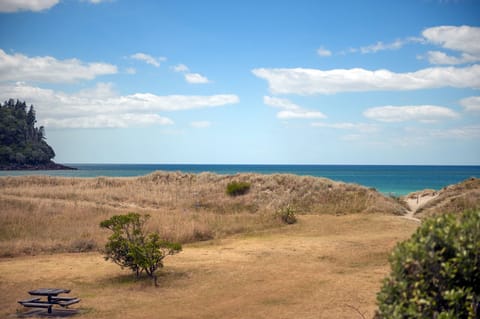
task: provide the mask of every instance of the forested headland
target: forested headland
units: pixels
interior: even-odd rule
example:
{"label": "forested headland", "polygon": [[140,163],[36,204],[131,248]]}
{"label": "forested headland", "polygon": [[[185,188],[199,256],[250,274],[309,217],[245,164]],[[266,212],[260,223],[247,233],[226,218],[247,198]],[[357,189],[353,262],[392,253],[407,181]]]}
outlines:
{"label": "forested headland", "polygon": [[0,102],[0,170],[36,169],[70,169],[67,167],[53,162],[52,160],[55,156],[54,150],[46,141],[45,130],[43,126],[37,127],[35,110],[33,105],[27,106],[26,102],[22,102],[18,100],[11,99],[1,104]]}

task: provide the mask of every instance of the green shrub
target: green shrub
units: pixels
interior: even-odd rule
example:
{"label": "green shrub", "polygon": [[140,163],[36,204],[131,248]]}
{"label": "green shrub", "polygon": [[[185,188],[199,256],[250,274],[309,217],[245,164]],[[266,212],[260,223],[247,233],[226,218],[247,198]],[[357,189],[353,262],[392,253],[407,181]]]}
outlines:
{"label": "green shrub", "polygon": [[377,296],[378,305],[377,318],[480,318],[480,211],[469,211],[459,216],[449,214],[426,220],[411,238],[396,247],[390,259],[391,273],[384,281],[383,286]]}
{"label": "green shrub", "polygon": [[280,218],[283,223],[289,224],[293,224],[297,222],[296,214],[296,210],[290,206],[289,205],[281,209],[277,212],[277,216]]}
{"label": "green shrub", "polygon": [[237,196],[246,194],[250,189],[251,185],[250,183],[246,182],[240,182],[235,181],[228,183],[226,191],[227,194],[231,196]]}
{"label": "green shrub", "polygon": [[144,225],[150,215],[142,216],[136,213],[129,213],[126,215],[116,215],[107,220],[101,222],[100,227],[111,230],[113,233],[109,238],[104,251],[106,260],[111,260],[123,268],[126,267],[135,272],[137,277],[144,271],[154,280],[155,286],[157,286],[157,278],[155,271],[159,268],[163,267],[163,259],[168,255],[173,255],[183,250],[180,244],[166,241],[161,239],[158,233],[145,234]]}

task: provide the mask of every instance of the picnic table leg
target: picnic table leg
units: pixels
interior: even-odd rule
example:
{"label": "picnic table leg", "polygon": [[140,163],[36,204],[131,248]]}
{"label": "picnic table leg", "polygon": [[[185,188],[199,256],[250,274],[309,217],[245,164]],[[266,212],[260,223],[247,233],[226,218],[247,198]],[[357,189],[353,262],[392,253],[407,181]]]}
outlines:
{"label": "picnic table leg", "polygon": [[[52,302],[52,296],[50,295],[48,295],[47,298],[48,303],[51,304]],[[52,313],[52,306],[51,306],[47,308],[47,313],[50,314]]]}

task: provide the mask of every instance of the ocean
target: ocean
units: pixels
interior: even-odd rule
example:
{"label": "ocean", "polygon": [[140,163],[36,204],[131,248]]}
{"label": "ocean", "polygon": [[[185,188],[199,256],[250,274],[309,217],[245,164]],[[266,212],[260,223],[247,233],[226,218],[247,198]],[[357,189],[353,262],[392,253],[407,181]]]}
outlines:
{"label": "ocean", "polygon": [[77,170],[43,171],[0,171],[0,176],[42,175],[72,177],[96,177],[100,176],[111,177],[129,177],[146,175],[158,170],[169,171],[178,171],[192,173],[210,172],[220,174],[254,173],[271,174],[280,173],[284,174],[307,175],[318,177],[323,177],[338,181],[358,184],[374,188],[387,195],[400,196],[416,191],[426,189],[433,189],[438,190],[449,185],[458,183],[471,177],[480,177],[480,166],[410,166],[388,165],[232,165],[182,164],[64,164],[79,169]]}

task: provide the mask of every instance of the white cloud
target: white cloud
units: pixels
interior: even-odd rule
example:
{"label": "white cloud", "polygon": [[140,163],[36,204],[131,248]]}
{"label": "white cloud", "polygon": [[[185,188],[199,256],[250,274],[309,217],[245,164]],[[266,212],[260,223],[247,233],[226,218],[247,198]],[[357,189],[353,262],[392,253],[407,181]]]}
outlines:
{"label": "white cloud", "polygon": [[372,133],[375,133],[379,131],[379,126],[374,124],[362,123],[341,122],[337,123],[313,122],[315,123],[311,123],[311,126],[321,128],[330,129],[347,132],[348,133],[339,137],[342,141],[352,142],[356,142],[362,140],[366,140],[370,138]]}
{"label": "white cloud", "polygon": [[421,140],[425,142],[431,141],[433,137],[433,139],[451,139],[455,140],[468,139],[480,139],[480,125],[466,125],[464,126],[453,127],[447,128],[438,129],[415,127],[409,127],[405,128],[405,132],[409,135],[404,139],[414,139]]}
{"label": "white cloud", "polygon": [[[171,119],[158,116],[157,112],[165,112],[216,107],[239,103],[239,96],[226,94],[222,95],[199,96],[177,95],[160,96],[149,93],[139,93],[121,96],[115,93],[111,84],[100,83],[93,89],[85,90],[72,94],[30,86],[20,83],[14,85],[6,84],[0,85],[0,101],[16,97],[36,106],[39,119],[39,123],[48,123],[52,126],[65,127],[73,123],[78,119],[79,123],[75,127],[114,127],[125,127],[129,125],[150,124],[171,124]],[[111,118],[111,122],[107,122],[106,118]]]}
{"label": "white cloud", "polygon": [[347,122],[337,123],[332,123],[316,122],[311,125],[315,127],[329,128],[343,130],[353,130],[365,133],[369,133],[378,131],[378,127],[375,125],[364,123],[351,123]]}
{"label": "white cloud", "polygon": [[423,69],[415,72],[397,73],[384,69],[372,71],[359,68],[326,70],[299,68],[283,68],[273,69],[261,68],[252,70],[253,75],[268,81],[271,92],[278,94],[299,94],[303,95],[320,94],[331,94],[342,92],[381,91],[413,90],[445,87],[468,88],[480,88],[480,65],[474,65],[463,68],[447,67],[438,67]]}
{"label": "white cloud", "polygon": [[427,40],[444,48],[467,53],[478,57],[480,54],[480,27],[473,27],[463,25],[465,26],[441,26],[425,29],[422,34]]}
{"label": "white cloud", "polygon": [[463,2],[463,0],[437,0],[438,3],[442,4],[446,4],[450,3],[457,4]]}
{"label": "white cloud", "polygon": [[419,58],[426,57],[431,64],[454,65],[476,62],[480,61],[480,28],[468,26],[438,26],[425,29],[422,33],[422,37],[410,37],[402,39],[398,39],[390,43],[385,43],[380,41],[372,45],[365,46],[358,48],[351,48],[342,52],[343,54],[360,52],[365,54],[368,53],[374,53],[386,50],[397,50],[410,43],[432,44],[440,46],[443,48],[460,52],[460,56],[456,57],[440,51],[429,51],[426,56],[419,55]]}
{"label": "white cloud", "polygon": [[480,112],[480,96],[473,96],[471,97],[465,98],[460,101],[460,103],[464,108],[465,111],[470,112]]}
{"label": "white cloud", "polygon": [[427,59],[431,64],[448,65],[455,65],[475,62],[480,61],[480,56],[474,56],[466,53],[462,53],[460,57],[450,56],[443,52],[439,51],[429,51],[427,54]]}
{"label": "white cloud", "polygon": [[98,4],[104,2],[111,2],[114,0],[89,0],[87,1],[93,4]]}
{"label": "white cloud", "polygon": [[283,109],[277,113],[277,118],[282,119],[316,119],[327,118],[324,114],[318,111],[314,111],[306,110],[286,99],[276,98],[277,97],[264,96],[264,104],[274,107]]}
{"label": "white cloud", "polygon": [[85,63],[77,59],[58,60],[50,56],[40,57],[29,57],[18,53],[11,55],[0,49],[0,81],[31,81],[59,83],[66,82],[73,82],[79,80],[91,80],[98,76],[117,73],[117,67],[113,65],[104,63]]}
{"label": "white cloud", "polygon": [[131,68],[126,68],[125,71],[127,74],[136,74],[136,70],[137,69],[133,68],[129,67]]}
{"label": "white cloud", "polygon": [[366,53],[375,53],[379,51],[388,50],[393,50],[401,48],[403,46],[403,42],[402,42],[398,40],[394,42],[389,44],[384,44],[384,43],[380,41],[373,45],[366,46],[360,48],[360,52],[365,54]]}
{"label": "white cloud", "polygon": [[363,115],[370,119],[383,122],[393,122],[416,121],[427,123],[434,122],[443,119],[454,118],[458,117],[458,114],[452,110],[446,107],[429,105],[420,105],[416,106],[385,106],[370,108],[364,111]]}
{"label": "white cloud", "polygon": [[188,83],[197,84],[202,84],[209,83],[209,79],[204,76],[198,73],[186,73],[185,75],[185,79]]}
{"label": "white cloud", "polygon": [[32,11],[37,12],[49,9],[59,3],[59,0],[0,0],[0,12],[6,12],[8,13],[20,11]]}
{"label": "white cloud", "polygon": [[365,54],[376,53],[380,51],[393,50],[398,50],[407,45],[413,43],[424,43],[426,39],[419,37],[406,37],[408,38],[398,39],[389,43],[385,43],[381,41],[371,45],[365,46],[358,48],[350,48],[346,50],[339,52],[344,55],[347,54],[356,53],[361,52],[359,53]]}
{"label": "white cloud", "polygon": [[430,135],[434,137],[454,139],[480,139],[480,125],[473,125],[471,126],[467,126],[449,129],[445,130],[435,130],[430,132]]}
{"label": "white cloud", "polygon": [[161,57],[155,58],[153,56],[143,53],[136,53],[132,55],[131,54],[130,58],[145,62],[145,63],[158,67],[160,66],[160,62],[162,62],[166,61],[166,58],[165,57]]}
{"label": "white cloud", "polygon": [[429,42],[440,46],[444,48],[461,52],[459,57],[449,55],[444,52],[438,51],[430,51],[427,53],[427,57],[430,63],[435,64],[454,65],[458,64],[471,63],[480,61],[480,28],[467,26],[439,26],[424,30],[422,34]]}
{"label": "white cloud", "polygon": [[172,69],[176,72],[188,72],[189,70],[189,68],[184,64],[179,64],[177,65],[172,67]]}
{"label": "white cloud", "polygon": [[210,83],[210,80],[206,77],[198,73],[191,73],[189,68],[184,64],[179,64],[177,65],[172,67],[173,71],[178,73],[182,73],[184,76],[186,82],[193,84],[203,84]]}
{"label": "white cloud", "polygon": [[369,53],[375,53],[379,51],[390,50],[397,50],[410,43],[419,43],[423,42],[423,39],[414,37],[411,37],[403,39],[398,39],[391,43],[384,43],[380,41],[375,44],[367,46],[362,47],[359,49],[350,49],[354,52],[359,51],[364,54]]}
{"label": "white cloud", "polygon": [[442,48],[460,52],[460,56],[458,57],[449,55],[440,51],[429,51],[426,56],[431,64],[446,64],[453,65],[458,64],[471,63],[480,61],[480,27],[462,26],[439,26],[430,28],[424,30],[422,34],[428,42],[441,46]]}
{"label": "white cloud", "polygon": [[201,129],[203,128],[207,128],[211,126],[211,122],[207,121],[193,121],[195,122],[191,122],[190,124],[192,127]]}
{"label": "white cloud", "polygon": [[118,95],[117,94],[114,89],[114,87],[112,83],[96,83],[98,84],[94,87],[81,90],[74,95],[74,97],[79,98],[83,98],[87,99],[91,98],[98,99],[104,99],[113,98]]}
{"label": "white cloud", "polygon": [[293,103],[287,99],[277,98],[276,97],[264,96],[263,100],[266,105],[283,109],[287,110],[291,110],[293,111],[301,109],[301,107]]}
{"label": "white cloud", "polygon": [[321,47],[317,49],[317,53],[319,56],[326,57],[331,56],[332,54],[330,50],[323,48],[325,47]]}
{"label": "white cloud", "polygon": [[323,113],[316,111],[300,110],[292,111],[288,110],[284,110],[277,113],[277,118],[282,119],[313,119],[326,118],[326,117]]}
{"label": "white cloud", "polygon": [[142,114],[126,113],[124,114],[101,114],[88,117],[62,118],[61,119],[55,118],[46,118],[43,122],[46,127],[65,128],[121,128],[157,125],[171,125],[175,123],[167,117],[163,117],[157,114]]}

